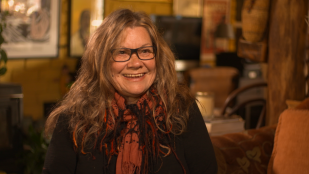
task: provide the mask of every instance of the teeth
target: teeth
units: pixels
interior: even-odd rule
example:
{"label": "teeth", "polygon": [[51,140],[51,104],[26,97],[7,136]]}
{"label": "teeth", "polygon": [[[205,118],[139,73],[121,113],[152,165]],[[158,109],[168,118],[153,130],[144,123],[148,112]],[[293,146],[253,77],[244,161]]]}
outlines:
{"label": "teeth", "polygon": [[134,78],[141,77],[145,75],[143,74],[124,74],[125,77]]}

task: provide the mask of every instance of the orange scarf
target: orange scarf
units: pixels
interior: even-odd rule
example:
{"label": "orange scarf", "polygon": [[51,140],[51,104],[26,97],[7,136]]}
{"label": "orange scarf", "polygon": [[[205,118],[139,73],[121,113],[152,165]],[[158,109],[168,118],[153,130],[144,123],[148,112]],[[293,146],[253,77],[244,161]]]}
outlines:
{"label": "orange scarf", "polygon": [[[115,99],[112,103],[112,106],[115,116],[123,115],[122,121],[125,122],[126,126],[121,132],[122,136],[121,137],[121,142],[119,146],[118,152],[118,156],[116,166],[116,174],[136,174],[141,174],[141,168],[143,157],[143,147],[141,147],[139,142],[140,136],[140,131],[138,123],[138,118],[136,115],[136,113],[144,112],[144,116],[150,114],[150,109],[152,112],[153,101],[148,98],[146,93],[141,97],[135,105],[131,105],[125,106],[125,99],[117,93],[115,93]],[[165,115],[165,111],[162,106],[162,102],[160,99],[159,105],[162,107],[157,107],[155,113],[156,116],[160,116],[156,119],[163,121]],[[153,144],[154,146],[156,139],[155,135],[158,129],[153,125],[151,125],[150,121],[146,119],[146,124],[151,127],[153,136],[152,138]],[[147,103],[148,107],[145,106],[145,102]],[[136,112],[132,112],[133,109]],[[119,113],[123,111],[123,114]]]}
{"label": "orange scarf", "polygon": [[[100,144],[100,150],[102,151],[104,146],[108,160],[108,166],[112,156],[117,155],[116,168],[116,174],[143,174],[154,173],[159,170],[154,166],[163,160],[159,160],[161,153],[165,156],[173,153],[181,164],[174,150],[174,145],[171,136],[170,131],[172,127],[166,127],[166,111],[162,101],[155,88],[151,87],[148,91],[149,95],[145,94],[135,104],[125,105],[125,99],[116,92],[114,96],[114,99],[111,104],[111,109],[105,113],[104,120],[103,129],[105,133],[102,134],[103,137]],[[168,153],[164,153],[160,147],[168,149]]]}

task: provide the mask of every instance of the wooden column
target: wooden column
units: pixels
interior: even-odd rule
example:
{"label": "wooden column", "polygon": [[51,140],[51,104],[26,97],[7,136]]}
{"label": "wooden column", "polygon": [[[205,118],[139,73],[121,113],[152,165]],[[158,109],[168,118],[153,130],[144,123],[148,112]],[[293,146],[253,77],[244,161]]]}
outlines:
{"label": "wooden column", "polygon": [[305,54],[306,36],[307,26],[305,19],[308,13],[308,0],[271,0],[271,11],[270,20],[269,41],[268,66],[268,99],[266,124],[269,125],[277,123],[280,115],[283,110],[287,108],[286,101],[287,99],[296,100],[303,100],[305,96],[305,82],[303,70],[304,64]]}

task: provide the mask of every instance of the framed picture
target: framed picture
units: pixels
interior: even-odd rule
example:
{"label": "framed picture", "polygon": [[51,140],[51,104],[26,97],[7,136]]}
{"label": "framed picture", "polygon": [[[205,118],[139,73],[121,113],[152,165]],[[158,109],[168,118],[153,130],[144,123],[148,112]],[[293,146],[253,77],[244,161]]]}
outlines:
{"label": "framed picture", "polygon": [[58,57],[59,26],[59,0],[20,0],[16,1],[6,0],[1,0],[1,11],[8,11],[10,14],[6,17],[6,21],[7,26],[3,32],[3,36],[6,42],[2,46],[3,49],[6,50],[8,57],[12,59],[17,58],[47,58]]}
{"label": "framed picture", "polygon": [[[201,60],[209,61],[214,60],[214,54],[219,51],[218,43],[217,44],[216,41],[215,33],[218,29],[218,25],[223,24],[230,23],[230,0],[204,0],[203,8],[203,19],[201,49]],[[224,43],[219,43],[220,44],[226,44]]]}
{"label": "framed picture", "polygon": [[86,43],[87,43],[90,36],[93,31],[101,24],[103,20],[104,8],[104,0],[90,0],[86,2],[85,0],[72,0],[70,1],[69,30],[69,56],[72,57],[82,57]]}

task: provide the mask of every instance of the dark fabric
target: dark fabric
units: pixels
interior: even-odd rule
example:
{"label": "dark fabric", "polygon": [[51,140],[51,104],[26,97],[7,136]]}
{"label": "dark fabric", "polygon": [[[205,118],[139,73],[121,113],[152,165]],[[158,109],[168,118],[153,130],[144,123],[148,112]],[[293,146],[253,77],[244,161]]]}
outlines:
{"label": "dark fabric", "polygon": [[[74,174],[72,173],[81,174],[114,174],[115,172],[117,156],[113,156],[108,167],[107,165],[107,160],[103,149],[103,152],[95,151],[92,156],[88,154],[84,155],[79,152],[74,152],[72,138],[68,130],[67,122],[64,116],[59,119],[46,155],[45,162],[42,174]],[[204,122],[196,103],[194,103],[190,110],[190,118],[187,127],[187,131],[181,135],[175,136],[175,150],[178,157],[185,169],[187,174],[217,174],[217,164],[213,148]],[[158,170],[157,174],[179,174],[183,173],[183,168],[172,152],[170,155],[161,158],[161,163],[159,162],[156,167]]]}

